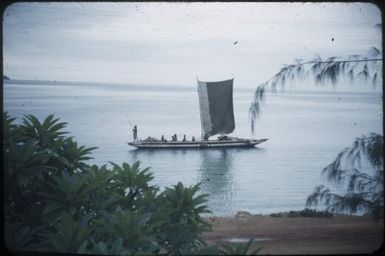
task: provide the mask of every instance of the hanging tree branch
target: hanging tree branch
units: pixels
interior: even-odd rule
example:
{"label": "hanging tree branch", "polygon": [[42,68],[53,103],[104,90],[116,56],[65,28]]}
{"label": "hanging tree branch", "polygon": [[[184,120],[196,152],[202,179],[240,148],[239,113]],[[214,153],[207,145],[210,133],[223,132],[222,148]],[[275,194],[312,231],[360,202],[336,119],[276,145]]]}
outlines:
{"label": "hanging tree branch", "polygon": [[373,216],[378,218],[383,216],[384,199],[383,195],[384,191],[383,181],[384,183],[383,166],[384,162],[383,141],[383,135],[372,133],[367,136],[358,137],[351,146],[346,148],[338,154],[335,160],[323,169],[322,174],[326,176],[329,181],[333,181],[345,188],[344,194],[338,194],[334,193],[327,187],[323,185],[318,185],[307,199],[306,206],[315,206],[324,203],[327,210],[335,212],[349,212],[354,213],[358,211],[363,211]]}
{"label": "hanging tree branch", "polygon": [[254,134],[254,126],[257,119],[259,118],[261,110],[260,106],[262,101],[264,101],[267,89],[270,88],[271,92],[276,93],[278,87],[284,88],[288,82],[294,84],[296,80],[303,80],[311,77],[317,85],[331,84],[335,87],[340,78],[345,77],[351,83],[356,79],[362,79],[365,81],[371,81],[374,88],[378,83],[378,77],[382,77],[382,54],[377,48],[372,47],[366,55],[351,55],[344,59],[337,57],[331,57],[326,60],[322,60],[319,56],[312,60],[305,62],[301,59],[296,59],[293,64],[284,66],[278,73],[268,80],[257,87],[254,94],[254,99],[250,106],[249,110],[251,121],[251,129]]}

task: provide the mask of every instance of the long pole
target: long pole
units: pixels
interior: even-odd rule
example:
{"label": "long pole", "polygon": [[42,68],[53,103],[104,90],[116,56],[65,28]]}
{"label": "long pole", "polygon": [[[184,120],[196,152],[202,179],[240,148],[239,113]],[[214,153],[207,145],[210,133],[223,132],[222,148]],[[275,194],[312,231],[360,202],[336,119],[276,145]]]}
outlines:
{"label": "long pole", "polygon": [[126,112],[124,112],[125,115],[128,122],[130,126],[131,130],[133,130],[133,127],[130,121],[129,120],[128,116]]}

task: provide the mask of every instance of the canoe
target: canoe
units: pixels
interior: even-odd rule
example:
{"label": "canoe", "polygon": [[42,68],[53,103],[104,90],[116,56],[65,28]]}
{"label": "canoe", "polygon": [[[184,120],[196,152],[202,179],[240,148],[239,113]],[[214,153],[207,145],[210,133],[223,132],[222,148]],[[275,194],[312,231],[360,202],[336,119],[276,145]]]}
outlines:
{"label": "canoe", "polygon": [[128,145],[141,149],[145,148],[148,149],[156,149],[179,148],[229,148],[248,147],[252,147],[268,140],[266,138],[262,139],[242,139],[236,138],[238,139],[224,140],[211,140],[189,141],[140,141],[128,142]]}

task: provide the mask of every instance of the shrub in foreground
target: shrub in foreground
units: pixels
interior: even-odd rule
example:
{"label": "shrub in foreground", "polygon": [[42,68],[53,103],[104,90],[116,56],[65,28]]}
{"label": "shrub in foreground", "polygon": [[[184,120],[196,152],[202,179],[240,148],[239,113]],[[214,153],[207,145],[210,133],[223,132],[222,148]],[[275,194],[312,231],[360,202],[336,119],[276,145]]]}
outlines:
{"label": "shrub in foreground", "polygon": [[[201,214],[209,212],[205,204],[207,195],[199,193],[199,184],[187,187],[180,183],[161,192],[157,186],[149,184],[154,179],[148,168],[139,169],[139,161],[131,165],[124,163],[120,165],[113,163],[104,166],[89,165],[86,161],[90,159],[90,154],[95,148],[80,147],[73,138],[67,136],[64,130],[66,123],[62,122],[50,115],[42,122],[32,115],[25,116],[21,124],[15,124],[15,119],[3,113],[4,179],[5,239],[7,247],[13,251],[37,251],[94,254],[126,255],[149,254],[161,255],[224,254],[232,252],[231,246],[222,251],[215,246],[207,246],[200,236],[203,232],[211,230],[211,226],[201,218]],[[237,245],[234,250],[247,252],[251,243],[244,245]]]}

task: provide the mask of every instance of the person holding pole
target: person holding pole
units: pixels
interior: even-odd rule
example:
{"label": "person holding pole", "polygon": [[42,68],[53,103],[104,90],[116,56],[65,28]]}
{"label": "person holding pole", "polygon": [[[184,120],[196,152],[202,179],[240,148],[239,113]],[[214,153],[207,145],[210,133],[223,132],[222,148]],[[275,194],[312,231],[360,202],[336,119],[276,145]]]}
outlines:
{"label": "person holding pole", "polygon": [[134,141],[137,141],[137,126],[135,125],[132,131],[133,131],[133,137]]}

